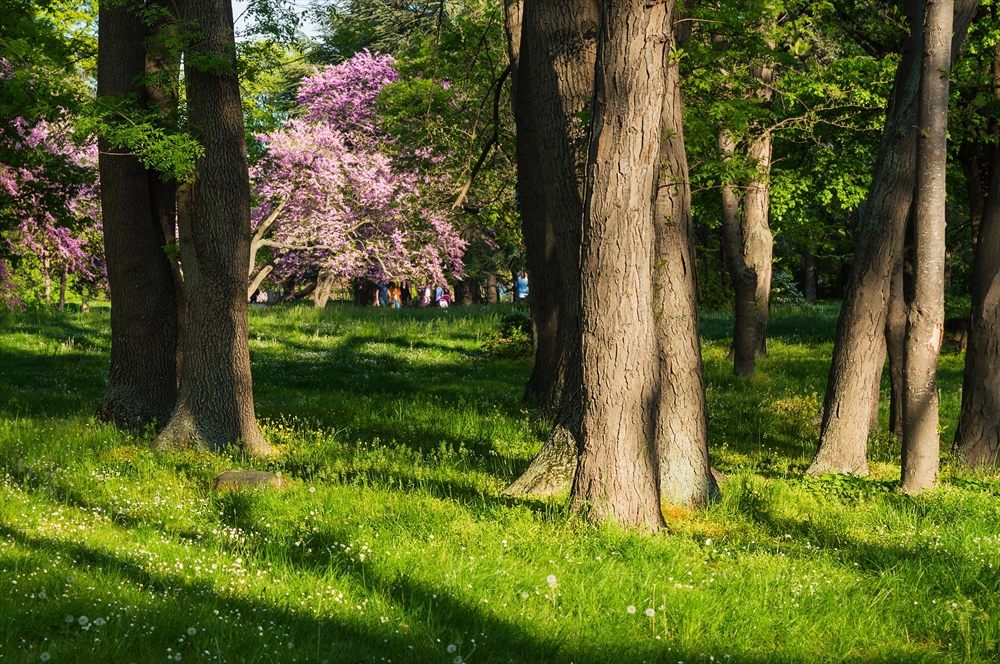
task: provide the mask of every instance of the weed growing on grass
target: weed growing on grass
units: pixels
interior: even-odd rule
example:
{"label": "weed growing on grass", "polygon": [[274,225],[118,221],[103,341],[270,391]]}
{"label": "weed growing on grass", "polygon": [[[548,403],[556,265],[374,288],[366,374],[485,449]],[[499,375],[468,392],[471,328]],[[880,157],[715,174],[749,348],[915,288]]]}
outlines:
{"label": "weed growing on grass", "polygon": [[[188,450],[159,456],[148,449],[153,434],[127,435],[91,420],[107,372],[108,314],[0,314],[0,621],[0,657],[3,661],[124,662],[638,662],[989,661],[999,656],[1000,480],[945,465],[940,490],[913,499],[896,493],[898,451],[888,435],[872,439],[872,478],[802,478],[813,450],[836,313],[831,307],[774,312],[769,357],[760,361],[755,382],[732,377],[723,315],[705,321],[713,464],[727,472],[722,501],[698,513],[674,509],[667,515],[671,534],[653,537],[576,521],[562,500],[522,500],[502,496],[502,490],[527,464],[546,433],[519,401],[529,362],[486,355],[481,346],[499,327],[502,307],[403,312],[295,307],[251,312],[251,347],[257,404],[264,431],[281,453],[275,458],[251,462],[236,450],[220,455]],[[212,477],[235,466],[281,471],[289,483],[284,490],[211,491]],[[941,383],[945,440],[954,425],[962,355],[951,351],[942,360]]]}

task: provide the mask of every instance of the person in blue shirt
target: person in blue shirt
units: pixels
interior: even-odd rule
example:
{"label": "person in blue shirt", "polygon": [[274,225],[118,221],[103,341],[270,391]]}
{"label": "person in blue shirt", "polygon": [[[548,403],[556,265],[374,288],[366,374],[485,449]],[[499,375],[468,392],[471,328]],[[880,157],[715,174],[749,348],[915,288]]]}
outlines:
{"label": "person in blue shirt", "polygon": [[390,302],[389,293],[389,288],[388,284],[384,283],[379,283],[377,287],[378,292],[378,296],[379,306],[388,307]]}
{"label": "person in blue shirt", "polygon": [[529,293],[528,278],[524,270],[518,272],[518,274],[514,284],[515,298],[518,302],[528,297]]}

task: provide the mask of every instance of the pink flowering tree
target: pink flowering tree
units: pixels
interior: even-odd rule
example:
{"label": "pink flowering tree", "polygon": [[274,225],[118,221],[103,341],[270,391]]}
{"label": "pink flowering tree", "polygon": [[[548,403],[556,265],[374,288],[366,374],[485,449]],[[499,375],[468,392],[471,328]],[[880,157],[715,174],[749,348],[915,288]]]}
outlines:
{"label": "pink flowering tree", "polygon": [[447,207],[433,204],[449,185],[419,166],[434,160],[430,155],[400,148],[381,130],[377,99],[384,87],[399,78],[391,57],[362,52],[340,65],[321,68],[302,81],[297,100],[302,114],[276,131],[258,137],[266,147],[266,155],[253,170],[256,200],[249,291],[254,292],[265,278],[317,283],[317,290],[328,290],[334,280],[362,277],[377,281],[416,281],[445,284],[447,273],[461,277],[464,240],[459,236]]}

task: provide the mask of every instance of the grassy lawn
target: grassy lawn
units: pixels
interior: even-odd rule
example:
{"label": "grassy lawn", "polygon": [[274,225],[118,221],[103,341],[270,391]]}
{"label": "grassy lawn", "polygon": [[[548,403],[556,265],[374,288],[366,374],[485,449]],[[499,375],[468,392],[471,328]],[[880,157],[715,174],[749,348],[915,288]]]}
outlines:
{"label": "grassy lawn", "polygon": [[[769,357],[759,362],[757,379],[734,378],[726,357],[732,318],[706,314],[703,323],[713,464],[729,476],[722,501],[701,512],[668,511],[670,534],[650,536],[582,523],[567,513],[565,502],[504,498],[502,490],[526,465],[546,434],[519,400],[530,362],[490,357],[482,351],[503,307],[393,312],[335,306],[321,312],[303,306],[251,312],[251,344],[258,418],[280,456],[264,462],[198,452],[157,455],[148,451],[152,434],[131,437],[92,420],[109,367],[109,312],[0,314],[0,616],[0,662],[575,662],[993,662],[1000,654],[1000,480],[962,471],[945,461],[939,489],[914,499],[897,494],[899,444],[885,433],[872,437],[870,478],[802,479],[815,444],[836,315],[834,307],[774,312]],[[287,489],[220,493],[210,490],[212,477],[235,466],[281,471],[290,481]],[[940,372],[943,439],[950,442],[959,408],[962,352],[946,348]]]}

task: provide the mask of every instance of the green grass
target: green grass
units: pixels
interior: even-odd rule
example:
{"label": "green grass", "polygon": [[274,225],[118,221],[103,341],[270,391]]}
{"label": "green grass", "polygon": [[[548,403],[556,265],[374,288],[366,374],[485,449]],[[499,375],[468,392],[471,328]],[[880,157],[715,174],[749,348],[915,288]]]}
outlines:
{"label": "green grass", "polygon": [[[802,479],[814,447],[836,316],[833,306],[773,312],[769,358],[760,361],[755,381],[733,377],[726,357],[731,318],[706,314],[703,323],[713,463],[729,475],[722,501],[701,512],[670,511],[670,534],[651,536],[583,523],[569,515],[564,502],[509,499],[500,492],[526,465],[546,434],[519,401],[529,362],[488,356],[480,349],[498,325],[503,307],[392,312],[336,306],[320,312],[303,306],[251,312],[251,346],[258,417],[281,456],[264,462],[198,452],[157,455],[149,451],[150,434],[131,437],[92,420],[108,369],[109,312],[0,314],[0,619],[0,662],[105,662],[197,661],[202,662],[525,662],[988,662],[1000,656],[1000,480],[959,471],[946,458],[939,489],[914,499],[897,494],[899,444],[883,433],[872,438],[871,478]],[[280,471],[292,481],[285,489],[215,494],[210,480],[225,469],[249,466]],[[950,440],[958,410],[963,355],[949,348],[940,363],[944,440]]]}

